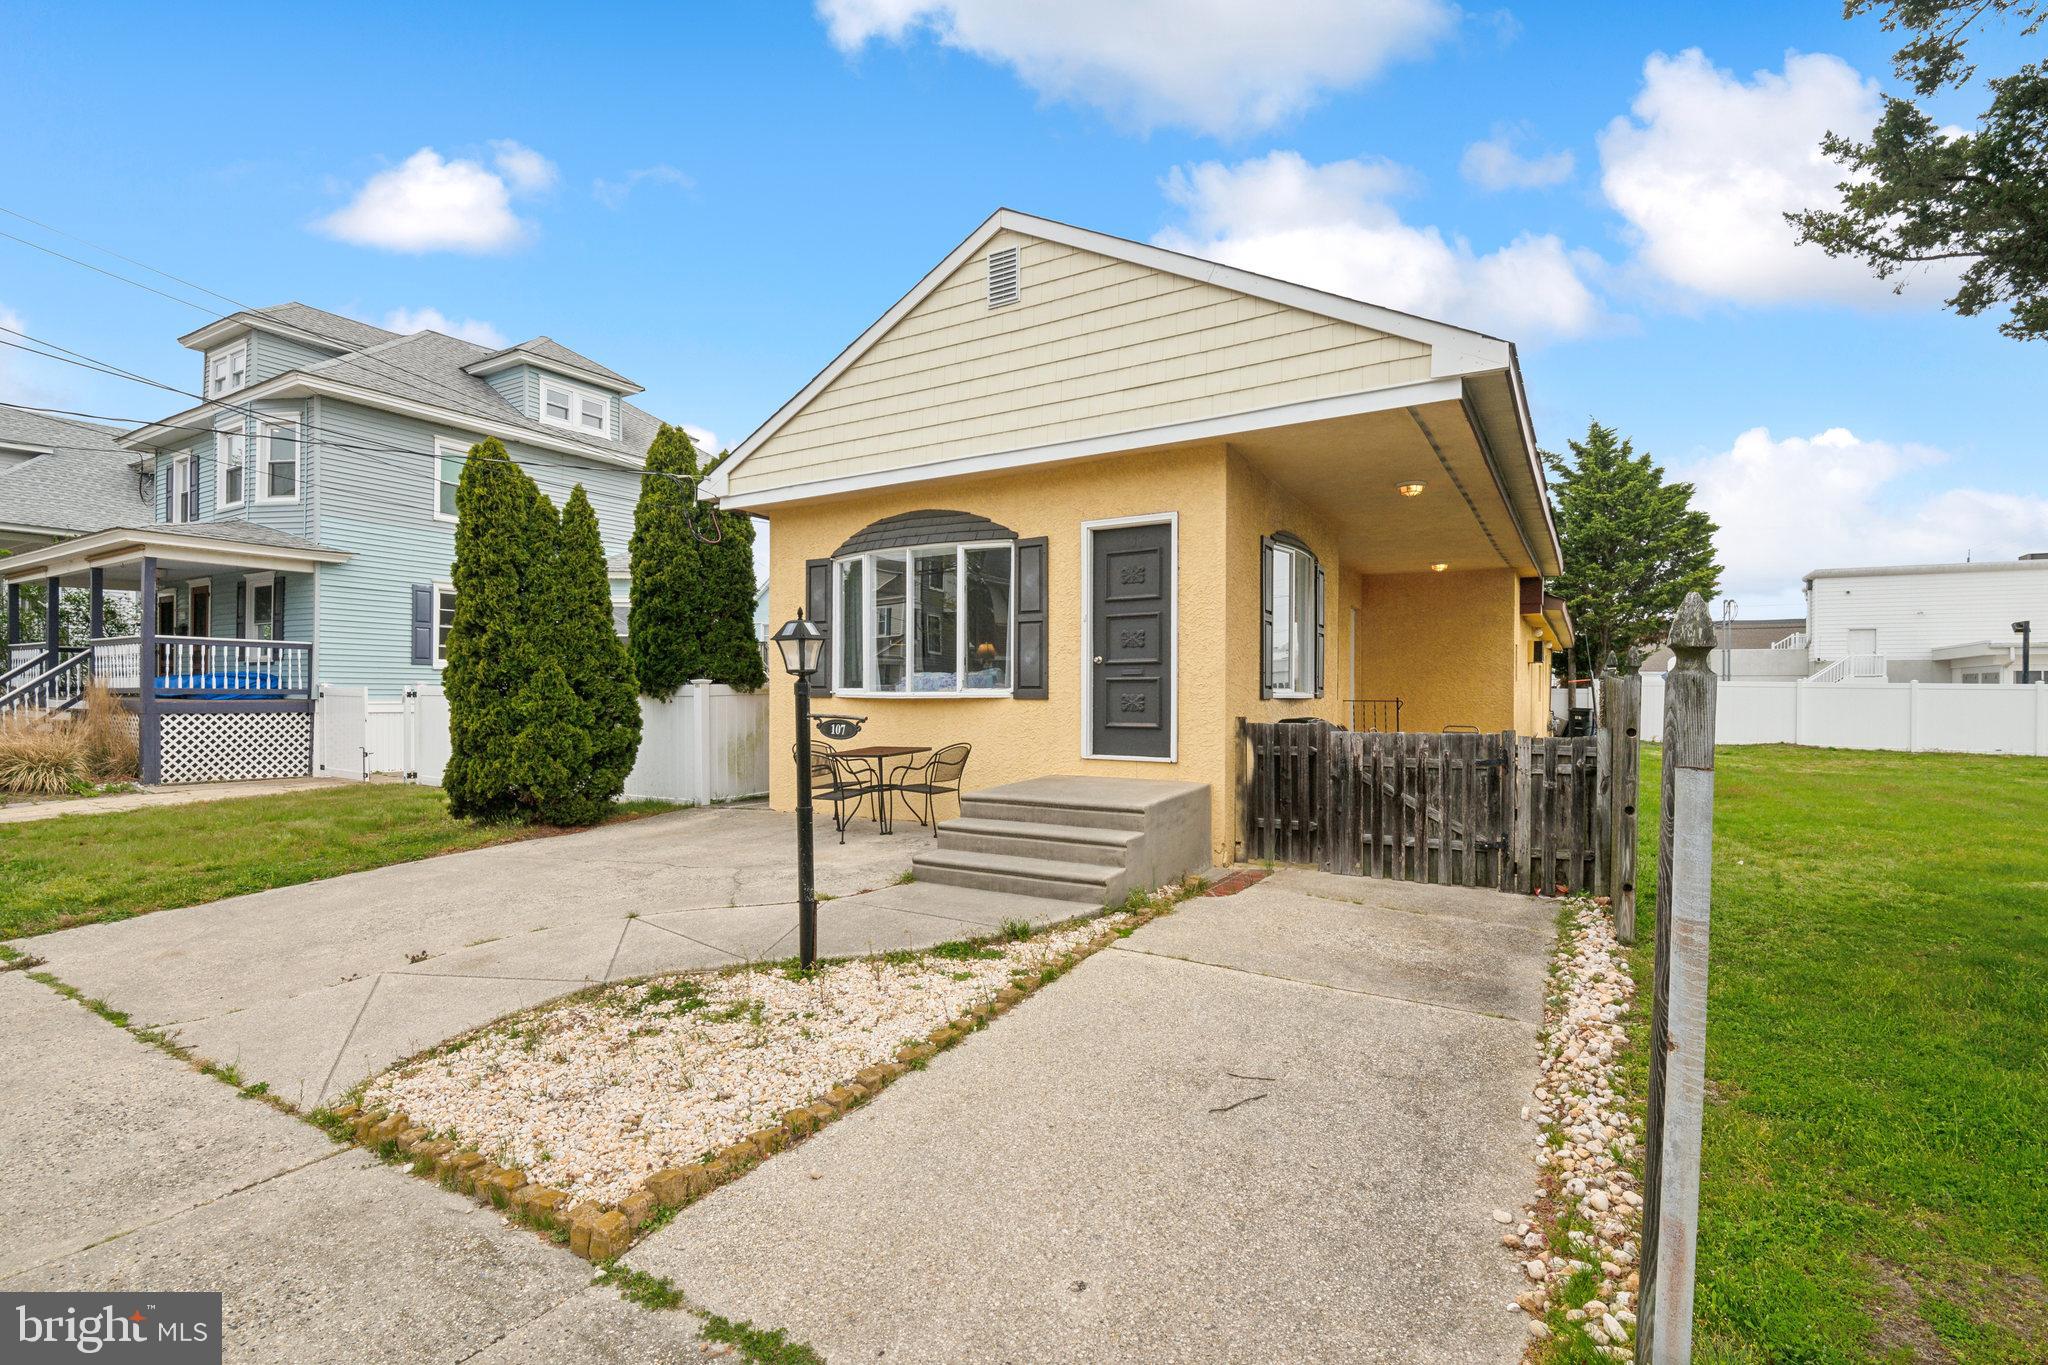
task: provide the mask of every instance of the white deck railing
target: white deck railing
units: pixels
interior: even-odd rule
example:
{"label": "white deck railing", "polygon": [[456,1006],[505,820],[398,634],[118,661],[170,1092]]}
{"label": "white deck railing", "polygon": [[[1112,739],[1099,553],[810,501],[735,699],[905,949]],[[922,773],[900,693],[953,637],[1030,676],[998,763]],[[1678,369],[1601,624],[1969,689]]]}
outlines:
{"label": "white deck railing", "polygon": [[1887,656],[1882,654],[1855,654],[1833,661],[1806,679],[1810,683],[1839,683],[1865,681],[1885,682],[1888,677]]}
{"label": "white deck railing", "polygon": [[1774,650],[1784,650],[1805,649],[1808,642],[1808,635],[1803,631],[1794,633],[1772,643],[1770,648]]}

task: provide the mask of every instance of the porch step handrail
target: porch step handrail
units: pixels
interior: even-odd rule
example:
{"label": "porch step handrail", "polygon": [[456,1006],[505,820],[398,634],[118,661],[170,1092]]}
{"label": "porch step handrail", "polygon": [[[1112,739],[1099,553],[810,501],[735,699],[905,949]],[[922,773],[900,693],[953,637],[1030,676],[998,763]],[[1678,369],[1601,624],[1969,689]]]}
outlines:
{"label": "porch step handrail", "polygon": [[11,690],[0,694],[0,718],[32,707],[52,711],[67,710],[82,701],[92,675],[93,655],[89,650],[79,649],[70,652],[57,663]]}

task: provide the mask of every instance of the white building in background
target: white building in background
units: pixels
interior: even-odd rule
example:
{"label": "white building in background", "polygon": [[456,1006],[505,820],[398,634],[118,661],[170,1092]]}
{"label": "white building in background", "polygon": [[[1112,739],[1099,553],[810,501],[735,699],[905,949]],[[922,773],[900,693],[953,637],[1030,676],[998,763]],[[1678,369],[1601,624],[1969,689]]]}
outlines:
{"label": "white building in background", "polygon": [[2048,666],[2048,552],[2006,561],[1821,569],[1806,575],[1807,621],[1805,648],[1813,681],[1873,682],[2008,683],[2018,681],[2022,643],[2013,623],[2030,620],[2035,630],[2033,667],[2038,677]]}

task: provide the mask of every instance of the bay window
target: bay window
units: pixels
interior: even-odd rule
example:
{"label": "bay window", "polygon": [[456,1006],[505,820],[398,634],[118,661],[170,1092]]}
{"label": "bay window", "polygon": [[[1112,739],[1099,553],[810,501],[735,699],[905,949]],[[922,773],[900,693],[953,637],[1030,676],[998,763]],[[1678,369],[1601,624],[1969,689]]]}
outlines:
{"label": "bay window", "polygon": [[1010,690],[1013,623],[1013,544],[949,544],[882,550],[836,560],[834,613],[838,624],[834,674],[836,692],[887,695],[1003,693]]}

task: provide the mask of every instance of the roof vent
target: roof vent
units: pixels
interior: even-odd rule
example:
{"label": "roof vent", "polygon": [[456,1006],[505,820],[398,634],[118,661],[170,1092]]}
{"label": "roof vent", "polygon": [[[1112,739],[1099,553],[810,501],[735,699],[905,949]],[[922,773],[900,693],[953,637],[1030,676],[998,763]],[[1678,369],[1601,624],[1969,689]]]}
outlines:
{"label": "roof vent", "polygon": [[1013,304],[1019,301],[1019,250],[1016,246],[990,252],[987,259],[987,299],[989,308],[993,309]]}

